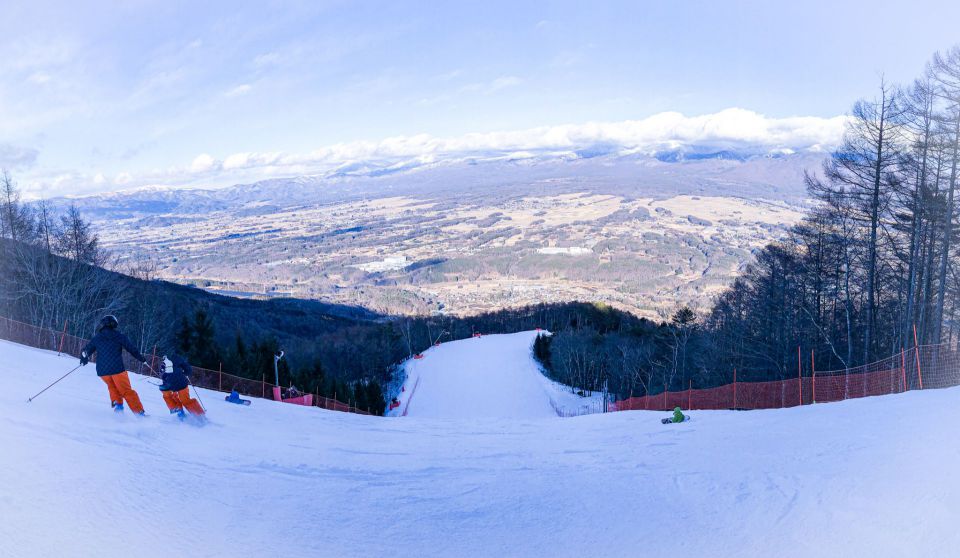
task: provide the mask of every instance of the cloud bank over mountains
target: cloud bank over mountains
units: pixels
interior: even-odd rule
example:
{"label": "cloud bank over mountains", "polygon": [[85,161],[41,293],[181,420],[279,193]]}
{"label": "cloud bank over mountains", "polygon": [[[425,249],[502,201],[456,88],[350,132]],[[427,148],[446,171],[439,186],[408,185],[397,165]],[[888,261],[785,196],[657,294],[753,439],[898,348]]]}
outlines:
{"label": "cloud bank over mountains", "polygon": [[577,158],[605,155],[643,155],[657,157],[665,153],[730,153],[748,156],[828,151],[840,143],[846,116],[829,118],[813,117],[770,118],[749,110],[732,108],[717,113],[691,117],[675,112],[665,112],[639,120],[549,126],[513,131],[473,133],[455,137],[435,137],[425,134],[392,137],[377,141],[359,141],[332,145],[301,153],[267,152],[239,152],[218,157],[207,153],[200,154],[187,164],[162,170],[121,173],[111,178],[98,173],[92,177],[76,176],[71,178],[77,190],[89,192],[152,186],[179,187],[217,187],[281,176],[312,175],[347,176],[353,174],[367,175],[406,171],[427,165],[468,160],[500,159]]}

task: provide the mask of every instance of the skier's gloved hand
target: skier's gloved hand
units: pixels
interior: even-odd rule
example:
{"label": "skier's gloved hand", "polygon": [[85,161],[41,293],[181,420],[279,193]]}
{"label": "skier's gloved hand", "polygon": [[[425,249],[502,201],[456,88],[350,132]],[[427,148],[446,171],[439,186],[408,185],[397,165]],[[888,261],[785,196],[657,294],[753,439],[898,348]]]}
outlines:
{"label": "skier's gloved hand", "polygon": [[89,363],[89,359],[88,358],[86,355],[81,355],[80,360],[81,367],[82,366],[84,366],[88,364]]}

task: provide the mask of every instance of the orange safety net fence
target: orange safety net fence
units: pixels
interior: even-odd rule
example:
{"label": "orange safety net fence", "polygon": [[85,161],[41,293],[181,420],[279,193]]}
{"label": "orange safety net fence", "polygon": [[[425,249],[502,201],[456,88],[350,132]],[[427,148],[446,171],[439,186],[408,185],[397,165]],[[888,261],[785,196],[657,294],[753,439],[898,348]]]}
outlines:
{"label": "orange safety net fence", "polygon": [[[88,340],[65,333],[66,323],[63,331],[42,328],[0,316],[0,339],[31,347],[49,350],[79,358],[81,352]],[[255,380],[229,374],[219,370],[214,370],[193,366],[190,379],[194,386],[227,393],[235,391],[244,396],[263,398],[272,398],[273,385],[261,380]],[[124,362],[128,370],[157,376],[161,357],[154,352],[144,354],[147,359],[146,365],[142,365],[124,352]],[[334,399],[324,397],[314,394],[312,405],[330,410],[367,415],[371,413]],[[282,399],[295,396],[286,388],[282,388]]]}
{"label": "orange safety net fence", "polygon": [[694,389],[691,382],[685,391],[667,391],[639,397],[633,397],[610,404],[610,410],[671,410],[677,407],[692,410],[745,409],[771,409],[906,392],[910,390],[947,388],[960,385],[960,353],[957,348],[944,344],[922,346],[908,349],[880,361],[850,369],[820,372],[777,381],[737,382],[705,389]]}

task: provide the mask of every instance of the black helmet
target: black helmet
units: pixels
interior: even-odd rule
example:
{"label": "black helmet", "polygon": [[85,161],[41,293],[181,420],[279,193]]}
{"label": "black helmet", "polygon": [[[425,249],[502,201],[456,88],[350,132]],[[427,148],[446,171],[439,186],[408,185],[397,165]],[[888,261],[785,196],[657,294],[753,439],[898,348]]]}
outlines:
{"label": "black helmet", "polygon": [[107,329],[115,329],[120,325],[116,317],[112,315],[106,315],[100,322],[98,330]]}

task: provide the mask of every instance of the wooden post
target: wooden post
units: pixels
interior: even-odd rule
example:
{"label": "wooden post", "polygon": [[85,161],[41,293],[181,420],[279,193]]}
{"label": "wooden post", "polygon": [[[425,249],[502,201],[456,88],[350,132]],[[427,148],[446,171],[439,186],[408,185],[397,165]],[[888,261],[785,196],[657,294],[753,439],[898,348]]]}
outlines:
{"label": "wooden post", "polygon": [[905,371],[905,349],[902,349],[901,354],[902,365],[901,369],[902,375],[901,382],[902,380],[902,392],[907,391],[907,387]]}
{"label": "wooden post", "polygon": [[67,328],[68,320],[65,320],[65,321],[60,341],[58,348],[58,356],[60,356],[62,352],[63,345],[65,337],[65,333]]}
{"label": "wooden post", "polygon": [[265,398],[265,376],[266,375],[262,374],[262,383],[261,381],[262,387],[262,394],[261,398]]}
{"label": "wooden post", "polygon": [[733,382],[733,408],[736,409],[737,407],[737,370],[735,367],[734,371]]}
{"label": "wooden post", "polygon": [[688,410],[692,410],[692,380],[688,380]]}
{"label": "wooden post", "polygon": [[667,403],[667,386],[668,385],[664,384],[663,399],[663,408],[664,410],[668,410]]}
{"label": "wooden post", "polygon": [[816,404],[816,392],[815,390],[816,386],[815,363],[815,356],[814,351],[815,350],[811,349],[811,363],[812,385],[812,404]]}
{"label": "wooden post", "polygon": [[222,388],[222,374],[223,376],[222,367],[222,362],[220,362],[219,365],[219,374],[218,387],[218,391],[223,391]]}
{"label": "wooden post", "polygon": [[802,365],[801,348],[798,344],[798,376],[799,398],[799,405],[802,406],[803,402],[802,377]]}
{"label": "wooden post", "polygon": [[913,329],[915,344],[915,352],[919,385],[919,389],[922,390],[923,388],[922,374],[920,362],[918,340],[916,326],[914,323]]}

